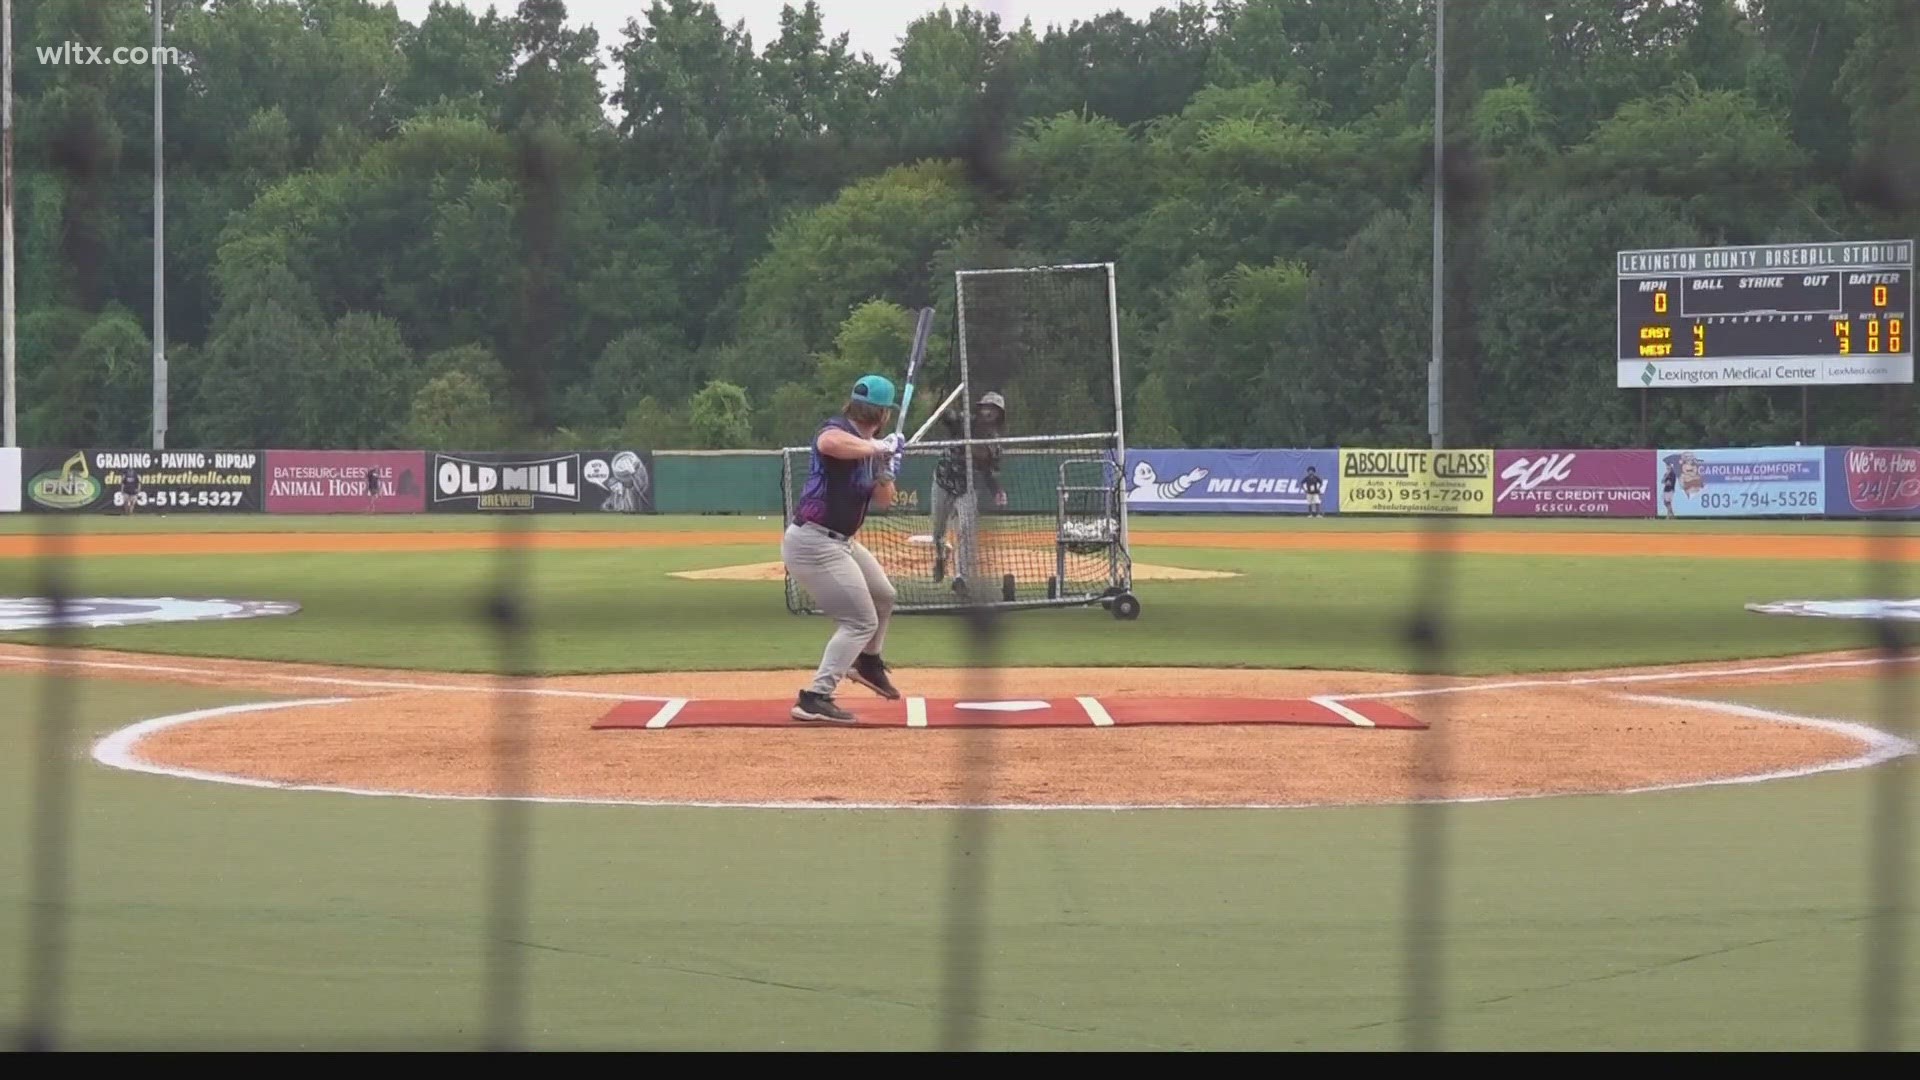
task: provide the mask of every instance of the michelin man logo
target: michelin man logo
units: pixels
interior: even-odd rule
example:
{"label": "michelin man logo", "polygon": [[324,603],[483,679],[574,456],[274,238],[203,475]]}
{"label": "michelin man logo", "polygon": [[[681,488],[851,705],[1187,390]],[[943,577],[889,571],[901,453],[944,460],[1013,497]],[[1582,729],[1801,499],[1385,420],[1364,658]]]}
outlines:
{"label": "michelin man logo", "polygon": [[1129,492],[1127,498],[1129,505],[1145,502],[1171,501],[1176,499],[1208,474],[1208,470],[1197,466],[1171,481],[1163,483],[1159,482],[1156,470],[1149,462],[1142,460],[1133,467],[1131,477],[1134,487]]}

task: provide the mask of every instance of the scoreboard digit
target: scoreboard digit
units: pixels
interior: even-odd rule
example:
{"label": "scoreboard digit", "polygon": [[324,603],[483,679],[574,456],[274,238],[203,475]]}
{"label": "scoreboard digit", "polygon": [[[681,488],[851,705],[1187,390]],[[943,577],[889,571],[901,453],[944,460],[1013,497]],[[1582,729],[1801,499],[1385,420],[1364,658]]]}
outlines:
{"label": "scoreboard digit", "polygon": [[1914,306],[1914,242],[1902,240],[1623,251],[1617,253],[1617,387],[1626,388],[1756,385],[1845,385],[1913,383],[1913,352],[1909,329]]}

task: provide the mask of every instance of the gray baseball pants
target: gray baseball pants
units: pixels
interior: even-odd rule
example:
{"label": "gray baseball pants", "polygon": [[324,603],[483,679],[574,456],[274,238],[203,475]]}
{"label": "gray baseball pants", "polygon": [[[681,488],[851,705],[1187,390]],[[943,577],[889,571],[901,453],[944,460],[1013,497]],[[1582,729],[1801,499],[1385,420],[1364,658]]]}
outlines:
{"label": "gray baseball pants", "polygon": [[976,536],[978,524],[978,508],[977,497],[973,489],[962,495],[954,495],[936,483],[933,491],[932,532],[937,550],[944,548],[949,520],[958,509],[958,562],[950,568],[954,576],[971,579],[976,566]]}
{"label": "gray baseball pants", "polygon": [[835,620],[837,627],[830,639],[809,689],[819,694],[830,694],[861,652],[880,653],[895,599],[895,589],[874,556],[855,539],[837,540],[817,525],[789,525],[782,538],[782,557],[788,572],[814,599],[819,609]]}

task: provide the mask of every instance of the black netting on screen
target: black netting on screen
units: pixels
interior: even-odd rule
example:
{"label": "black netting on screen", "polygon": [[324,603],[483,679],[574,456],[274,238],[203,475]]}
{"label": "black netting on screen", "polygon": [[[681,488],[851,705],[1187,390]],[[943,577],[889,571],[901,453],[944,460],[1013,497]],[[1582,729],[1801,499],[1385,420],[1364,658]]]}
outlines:
{"label": "black netting on screen", "polygon": [[[909,647],[979,703],[1028,694],[1032,608],[1081,607],[1092,622],[1139,617],[1130,493],[1185,500],[1197,476],[1156,471],[1142,449],[1458,449],[1461,462],[1534,446],[1533,478],[1585,451],[1867,445],[1912,453],[1917,407],[1909,385],[1696,385],[1685,365],[1869,367],[1911,352],[1912,241],[1920,232],[1919,3],[1900,0],[1222,0],[1051,28],[1045,5],[984,4],[919,19],[890,60],[858,62],[798,4],[773,40],[735,37],[726,6],[654,4],[623,43],[578,33],[586,10],[533,0],[484,21],[442,4],[417,28],[360,1],[12,0],[7,329],[18,332],[7,432],[48,465],[9,600],[54,611],[128,580],[94,533],[169,531],[161,515],[92,522],[54,512],[94,483],[79,447],[193,447],[555,452],[596,445],[741,454],[745,512],[769,517],[775,457],[784,529],[808,483],[806,430],[840,405],[845,373],[892,367],[899,312],[940,312],[909,414],[896,505],[872,511],[859,537],[897,589],[895,613],[925,614]],[[1136,1046],[1132,1016],[1179,1017],[1175,1044],[1452,1047],[1564,1036],[1625,1047],[1710,1028],[1686,979],[1770,953],[1816,956],[1859,990],[1816,1041],[1877,1051],[1913,1045],[1913,759],[1885,761],[1823,809],[1818,839],[1860,853],[1846,880],[1793,882],[1787,896],[1683,895],[1678,873],[1647,888],[1682,948],[1598,948],[1612,915],[1533,902],[1534,882],[1474,846],[1507,811],[1448,802],[1476,790],[1468,734],[1480,699],[1450,689],[1498,659],[1489,639],[1552,639],[1584,618],[1578,598],[1510,603],[1476,539],[1550,534],[1555,522],[1361,514],[1359,482],[1327,522],[1258,514],[1201,526],[1312,538],[1228,585],[1147,591],[1146,633],[1161,595],[1171,624],[1282,669],[1314,634],[1346,635],[1366,664],[1407,678],[1427,731],[1386,733],[1409,798],[1388,809],[1218,818],[1228,890],[1270,872],[1325,904],[1234,943],[1263,898],[1144,895],[1180,856],[1159,813],[1080,835],[1091,814],[1012,826],[1001,801],[1033,796],[1032,735],[984,728],[923,734],[950,801],[884,836],[928,861],[899,882],[892,952],[926,965],[884,992],[812,945],[848,908],[765,880],[740,954],[697,956],[703,910],[649,910],[648,884],[734,869],[674,861],[687,807],[550,818],[523,798],[555,769],[534,697],[579,640],[653,622],[744,637],[784,617],[771,581],[723,615],[629,604],[619,573],[579,609],[555,603],[579,553],[541,549],[543,531],[581,531],[579,519],[506,513],[475,527],[461,596],[420,595],[420,609],[459,605],[470,666],[487,804],[449,835],[473,857],[472,877],[403,911],[357,911],[351,871],[371,846],[297,859],[275,892],[189,912],[195,931],[294,951],[286,967],[197,955],[189,933],[137,937],[103,918],[133,907],[158,921],[170,898],[101,890],[99,783],[199,791],[197,779],[119,776],[88,761],[89,697],[90,647],[156,648],[163,636],[59,628],[14,640],[21,792],[0,1023],[18,1048],[527,1048],[578,1009],[632,1010],[614,1044],[675,1043],[651,1010],[698,986],[751,1023],[823,999],[852,1033],[968,1050],[1019,1038],[1075,1047]],[[182,974],[182,998],[215,1002],[311,972],[402,1005],[377,1033],[242,1030],[209,1006],[194,1033],[127,1036],[102,986]],[[1874,482],[1867,527],[1804,516],[1658,522],[1647,546],[1698,533],[1865,536],[1851,577],[1810,561],[1753,560],[1753,594],[1912,595],[1915,534],[1899,480]],[[1628,253],[1807,252],[1884,246],[1834,298],[1784,310],[1740,298],[1821,290],[1796,268],[1692,322]],[[1856,623],[1880,735],[1915,739],[1911,626],[1891,615]],[[372,922],[433,943],[432,974],[297,954],[307,927]],[[1271,960],[1342,934],[1382,895],[1385,985]],[[1071,964],[1013,993],[1047,942],[1115,927],[1133,984],[1096,986]],[[1336,875],[1339,850],[1276,868],[1275,845],[1364,818],[1384,854],[1361,886]],[[187,55],[164,71],[46,60],[60,41],[110,48],[143,39],[152,16]],[[538,845],[582,822],[606,851],[553,877]],[[555,992],[560,961],[591,964],[623,998]],[[1715,632],[1668,618],[1653,595],[1623,636]],[[234,816],[161,841],[196,859],[249,804],[220,802]],[[1720,936],[1716,919],[1769,905],[1766,936]],[[730,864],[767,854],[727,809]],[[1196,960],[1236,993],[1181,999]],[[1336,1019],[1302,1035],[1285,1008],[1331,1001]],[[1511,925],[1484,916],[1493,890],[1526,897]],[[583,717],[629,686],[564,691]],[[272,692],[360,693],[313,674]],[[785,610],[821,614],[789,575]],[[1322,604],[1319,581],[1374,602]],[[606,772],[656,766],[609,749]],[[830,18],[863,17],[855,0],[825,0]],[[1154,542],[1190,523],[1158,517]]]}
{"label": "black netting on screen", "polygon": [[964,437],[987,437],[973,430],[973,411],[990,393],[1003,397],[1006,419],[1001,435],[1060,435],[1121,430],[1119,334],[1116,271],[1112,263],[1081,266],[964,269],[956,275],[958,333],[955,348],[963,390],[959,408],[967,416]]}

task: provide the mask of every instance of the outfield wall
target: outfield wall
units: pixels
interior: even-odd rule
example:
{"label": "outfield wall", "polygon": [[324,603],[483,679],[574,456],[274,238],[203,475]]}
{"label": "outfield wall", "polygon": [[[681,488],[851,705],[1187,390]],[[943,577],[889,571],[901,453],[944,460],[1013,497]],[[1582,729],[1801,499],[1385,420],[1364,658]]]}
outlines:
{"label": "outfield wall", "polygon": [[[1681,447],[1629,450],[1463,448],[1439,450],[1384,447],[1129,450],[1124,482],[1130,514],[1306,514],[1312,509],[1305,480],[1312,474],[1322,481],[1318,509],[1325,514],[1410,516],[1920,518],[1920,447],[1782,446],[1734,448]],[[655,451],[640,449],[516,452],[66,449],[0,449],[0,512],[121,513],[132,497],[136,513],[582,513],[779,515],[783,509],[780,451]],[[1005,458],[1003,481],[1013,496],[1009,512],[1051,512],[1057,480],[1053,458],[1013,453]],[[931,459],[914,458],[901,478],[900,507],[911,512],[931,504]]]}
{"label": "outfield wall", "polygon": [[17,448],[0,448],[0,512],[17,512],[21,510],[22,499],[21,482],[22,477],[21,462],[21,451]]}

